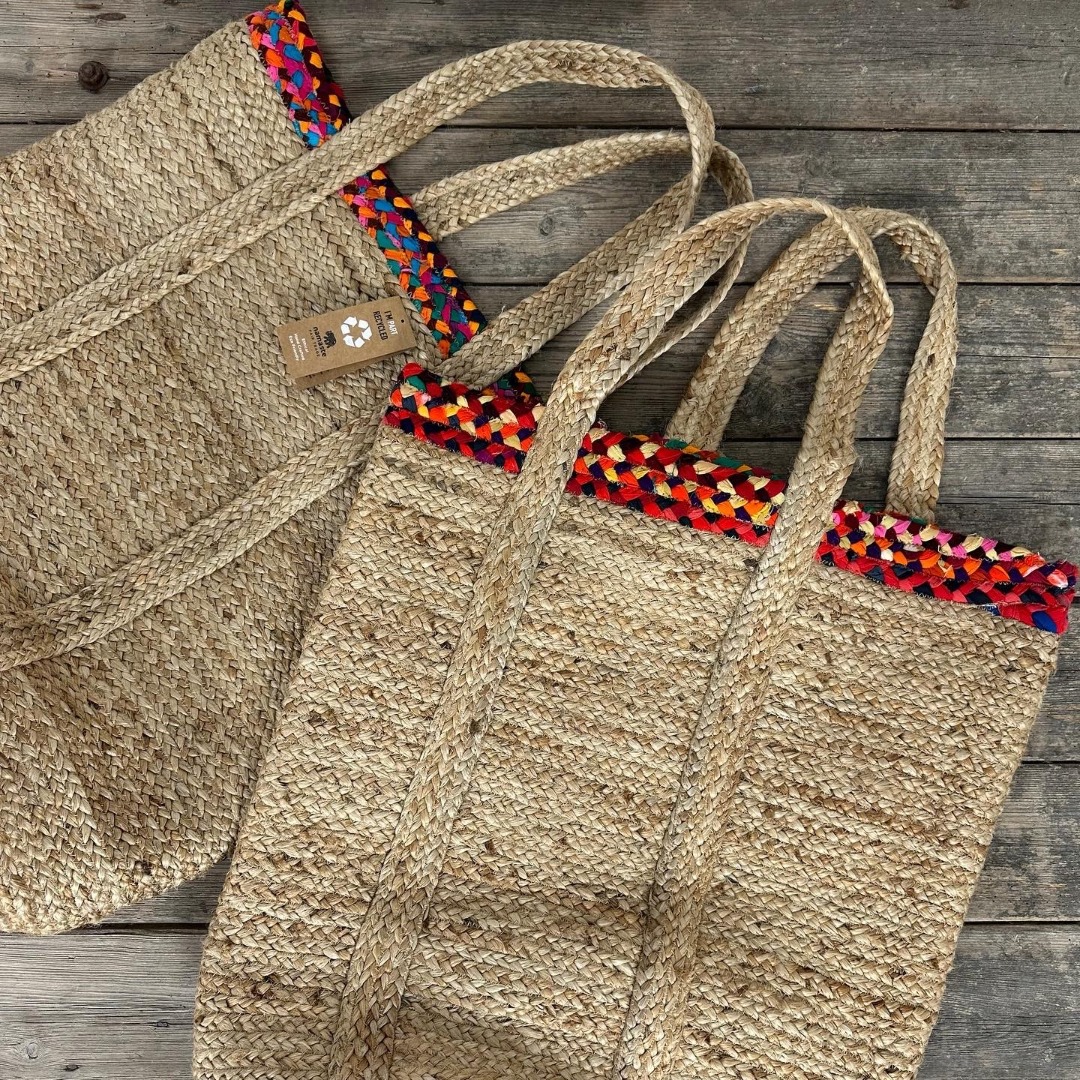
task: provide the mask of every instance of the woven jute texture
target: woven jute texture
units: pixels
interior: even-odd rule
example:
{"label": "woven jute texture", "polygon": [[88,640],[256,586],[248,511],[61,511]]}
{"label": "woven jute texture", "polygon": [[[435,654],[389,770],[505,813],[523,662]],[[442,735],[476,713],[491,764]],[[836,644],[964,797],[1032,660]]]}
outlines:
{"label": "woven jute texture", "polygon": [[[726,211],[675,239],[622,295],[565,365],[518,474],[381,426],[262,767],[205,949],[196,1008],[195,1077],[366,1080],[564,1080],[684,1077],[903,1078],[915,1075],[986,845],[1055,658],[1056,636],[970,606],[903,593],[813,560],[853,460],[855,412],[892,319],[868,232],[889,234],[936,295],[907,391],[923,398],[925,431],[907,401],[890,497],[933,505],[940,471],[942,421],[956,349],[955,275],[940,238],[911,218],[872,210],[848,215],[806,200],[770,200]],[[727,319],[673,425],[722,431],[725,403],[782,317],[822,274],[855,249],[863,270],[827,355],[780,514],[765,549],[564,491],[577,451],[605,395],[643,366],[666,323],[760,222],[794,208],[826,218],[783,255]]]}
{"label": "woven jute texture", "polygon": [[4,161],[0,238],[0,782],[0,929],[45,932],[85,923],[197,874],[222,855],[232,839],[269,721],[274,716],[389,389],[403,355],[303,393],[289,385],[273,333],[285,321],[404,290],[380,248],[336,192],[484,98],[535,81],[669,89],[679,102],[689,132],[617,135],[493,164],[436,182],[413,200],[435,240],[522,201],[652,155],[690,156],[690,172],[634,222],[446,358],[411,301],[418,344],[411,357],[481,383],[496,378],[621,286],[658,243],[686,225],[710,165],[735,201],[751,196],[739,159],[713,143],[712,115],[698,94],[646,57],[618,48],[574,42],[521,42],[451,64],[382,103],[310,152],[298,137],[242,23],[227,26],[114,105]]}

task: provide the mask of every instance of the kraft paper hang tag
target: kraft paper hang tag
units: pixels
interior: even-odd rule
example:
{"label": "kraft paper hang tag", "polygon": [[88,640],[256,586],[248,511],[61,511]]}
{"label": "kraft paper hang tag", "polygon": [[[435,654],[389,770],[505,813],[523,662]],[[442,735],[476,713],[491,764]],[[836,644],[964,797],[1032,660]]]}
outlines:
{"label": "kraft paper hang tag", "polygon": [[362,368],[378,360],[414,347],[415,340],[408,313],[399,298],[388,298],[320,314],[280,326],[276,330],[288,373],[298,387],[307,388]]}

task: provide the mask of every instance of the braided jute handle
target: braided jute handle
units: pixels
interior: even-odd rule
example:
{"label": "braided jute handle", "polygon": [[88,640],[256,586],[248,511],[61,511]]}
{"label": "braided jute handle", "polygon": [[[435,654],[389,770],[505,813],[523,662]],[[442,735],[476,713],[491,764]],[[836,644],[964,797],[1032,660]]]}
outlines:
{"label": "braided jute handle", "polygon": [[688,222],[707,173],[714,136],[712,114],[699,92],[644,55],[614,46],[572,41],[522,41],[470,56],[439,69],[361,115],[330,140],[262,177],[41,311],[0,332],[0,383],[31,371],[143,311],[167,295],[299,215],[309,212],[355,177],[400,154],[438,127],[491,97],[522,86],[544,81],[618,88],[666,87],[673,93],[683,113],[691,144],[691,167],[682,223]]}
{"label": "braided jute handle", "polygon": [[[625,290],[568,361],[553,390],[521,472],[498,513],[424,747],[352,955],[333,1047],[334,1080],[385,1080],[391,1067],[396,1020],[412,957],[492,711],[492,704],[544,546],[582,441],[607,395],[651,361],[654,345],[673,316],[767,219],[794,211],[822,215],[841,229],[863,263],[860,278],[825,358],[803,442],[777,524],[728,629],[688,754],[686,769],[658,867],[642,954],[616,1071],[617,1076],[662,1077],[681,1032],[685,964],[673,963],[695,948],[696,926],[715,851],[715,837],[727,812],[743,741],[767,682],[769,660],[854,460],[854,411],[891,326],[892,308],[869,236],[846,214],[814,199],[772,199],[737,206],[712,217],[671,241]],[[669,915],[689,933],[671,944]],[[716,818],[702,822],[702,796]],[[741,678],[746,666],[757,663],[748,683]]]}
{"label": "braided jute handle", "polygon": [[651,884],[644,934],[612,1080],[665,1080],[678,1060],[688,996],[695,972],[694,960],[706,901],[715,880],[720,838],[731,811],[745,756],[771,678],[773,658],[784,641],[793,610],[855,459],[856,414],[891,327],[892,310],[868,236],[854,233],[859,218],[851,216],[842,231],[863,265],[858,284],[825,355],[806,423],[805,432],[772,533],[727,625],[693,731]]}
{"label": "braided jute handle", "polygon": [[[663,240],[675,235],[684,227],[683,210],[691,192],[689,175],[672,186],[651,207],[565,271],[508,310],[492,319],[482,334],[476,336],[440,365],[447,375],[476,386],[487,385],[533,355],[538,349],[623,287],[653,255]],[[725,265],[721,283],[711,299],[667,331],[655,345],[657,357],[695,329],[712,311],[737,278],[744,261],[747,244],[743,243]],[[726,147],[715,143],[710,158],[710,172],[723,189],[730,206],[754,198],[748,175],[739,158]],[[588,143],[577,144],[587,153],[607,154],[608,148],[598,145],[610,140],[596,140],[593,148]],[[542,151],[521,168],[540,168]],[[664,136],[688,146],[685,136]]]}
{"label": "braided jute handle", "polygon": [[[624,286],[660,243],[683,228],[685,204],[692,198],[691,177],[683,177],[643,213],[574,264],[521,301],[492,318],[485,330],[440,364],[445,374],[473,385],[487,385],[517,365]],[[630,132],[547,149],[484,165],[438,180],[413,196],[412,202],[431,233],[437,240],[511,207],[647,157],[688,153],[692,145],[687,136],[658,132]],[[722,188],[730,206],[754,198],[750,179],[739,157],[718,142],[711,151],[710,172]],[[688,333],[710,312],[702,309],[695,319],[672,331],[665,350]],[[730,260],[725,269],[733,282],[741,268],[745,250]]]}
{"label": "braided jute handle", "polygon": [[[907,381],[889,479],[887,506],[892,511],[924,520],[932,519],[938,497],[945,445],[945,419],[957,355],[958,333],[956,273],[948,248],[938,233],[918,219],[894,210],[859,208],[848,211],[872,237],[884,235],[891,239],[935,297]],[[733,309],[701,361],[668,428],[667,435],[703,447],[717,447],[747,380],[784,319],[816,284],[850,254],[845,236],[828,220],[786,249]]]}

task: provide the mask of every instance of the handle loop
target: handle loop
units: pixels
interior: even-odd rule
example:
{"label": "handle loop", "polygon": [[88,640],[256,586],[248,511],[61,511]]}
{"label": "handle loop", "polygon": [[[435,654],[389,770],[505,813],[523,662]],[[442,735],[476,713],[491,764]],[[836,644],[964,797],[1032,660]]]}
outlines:
{"label": "handle loop", "polygon": [[[889,236],[935,298],[907,380],[889,483],[887,507],[906,516],[930,520],[936,507],[945,448],[945,418],[957,354],[957,278],[948,248],[937,232],[912,216],[892,210],[858,208],[848,211],[872,237]],[[667,435],[704,447],[718,446],[745,383],[785,318],[819,281],[850,254],[845,238],[831,222],[822,222],[783,252],[733,309],[701,361],[668,428]]]}
{"label": "handle loop", "polygon": [[688,136],[670,132],[639,132],[633,131],[550,147],[512,157],[484,163],[434,181],[411,196],[413,207],[434,239],[441,240],[489,217],[581,182],[651,157],[683,155],[690,151]]}
{"label": "handle loop", "polygon": [[[677,235],[684,226],[683,209],[690,194],[690,176],[683,177],[643,213],[572,266],[514,306],[491,320],[484,332],[468,342],[442,365],[447,374],[473,385],[486,385],[521,363],[558,334],[622,288],[655,253],[662,239]],[[725,265],[719,288],[706,302],[671,326],[655,344],[653,359],[663,354],[709,316],[736,280],[744,260],[748,241],[744,241]],[[730,206],[753,199],[750,180],[740,159],[726,147],[715,143],[710,158],[710,173],[722,187]],[[601,145],[612,140],[596,140],[595,150],[586,147],[586,158],[592,153],[605,154],[609,148]],[[690,145],[685,136],[664,136],[684,146]],[[542,151],[527,166],[540,169]]]}

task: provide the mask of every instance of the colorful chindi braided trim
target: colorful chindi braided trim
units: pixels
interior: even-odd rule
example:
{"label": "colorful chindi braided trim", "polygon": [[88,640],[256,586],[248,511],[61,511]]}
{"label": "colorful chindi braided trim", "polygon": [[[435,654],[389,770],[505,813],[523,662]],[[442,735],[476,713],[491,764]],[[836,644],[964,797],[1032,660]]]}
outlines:
{"label": "colorful chindi braided trim", "polygon": [[[1066,562],[1051,563],[1030,550],[981,537],[950,533],[935,525],[868,509],[855,502],[839,502],[833,512],[833,527],[824,535],[816,556],[821,562],[871,579],[892,588],[942,600],[977,605],[990,613],[1055,633],[1063,633],[1076,586],[1077,569]],[[785,482],[768,474],[677,441],[618,433],[597,425],[586,435],[567,488],[568,493],[596,498],[684,526],[731,535],[760,547],[766,543],[784,497]],[[520,471],[544,407],[528,388],[491,387],[477,391],[410,364],[403,370],[383,422],[420,439],[514,474]]]}
{"label": "colorful chindi braided trim", "polygon": [[[398,190],[382,165],[346,185],[339,194],[379,246],[401,286],[422,315],[443,357],[452,354],[487,324],[419,218],[409,199]],[[294,130],[309,147],[315,147],[339,131],[351,119],[339,86],[333,82],[311,33],[301,6],[293,0],[282,0],[247,17],[248,33],[272,83],[284,101]]]}

